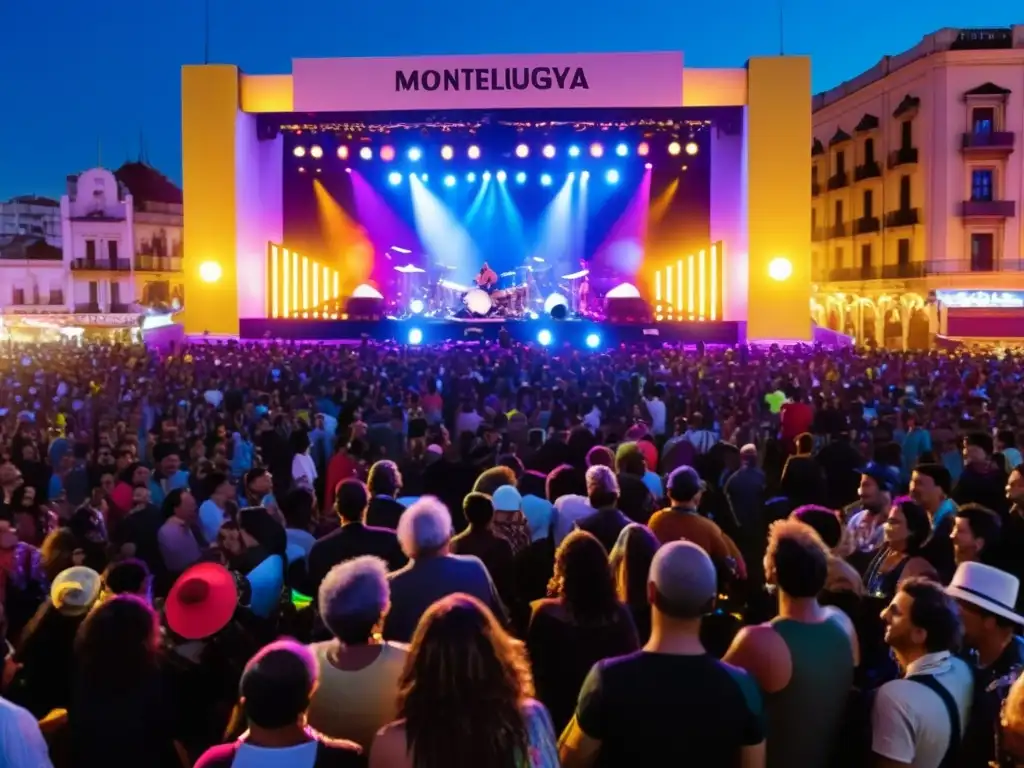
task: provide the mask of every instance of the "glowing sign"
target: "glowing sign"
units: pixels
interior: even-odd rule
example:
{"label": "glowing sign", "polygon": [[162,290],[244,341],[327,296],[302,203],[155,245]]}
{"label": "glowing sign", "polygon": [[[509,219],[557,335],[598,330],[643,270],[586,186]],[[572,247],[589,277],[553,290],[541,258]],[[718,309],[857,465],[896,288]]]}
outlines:
{"label": "glowing sign", "polygon": [[936,291],[936,299],[948,307],[953,308],[1024,308],[1024,291],[940,291]]}

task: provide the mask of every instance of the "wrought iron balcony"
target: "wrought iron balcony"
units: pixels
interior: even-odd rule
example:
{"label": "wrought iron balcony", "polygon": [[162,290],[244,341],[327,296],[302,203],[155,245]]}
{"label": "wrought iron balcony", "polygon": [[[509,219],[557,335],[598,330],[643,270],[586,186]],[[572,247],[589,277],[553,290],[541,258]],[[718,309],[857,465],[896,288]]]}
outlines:
{"label": "wrought iron balcony", "polygon": [[856,182],[862,181],[868,179],[881,177],[881,166],[875,161],[857,166],[854,171],[854,178]]}
{"label": "wrought iron balcony", "polygon": [[878,217],[862,217],[854,221],[854,234],[859,235],[879,232],[881,223]]}
{"label": "wrought iron balcony", "polygon": [[888,160],[888,167],[893,168],[904,165],[915,164],[918,162],[918,149],[914,147],[903,147],[890,152]]}
{"label": "wrought iron balcony", "polygon": [[999,132],[965,132],[962,137],[962,150],[969,152],[973,151],[996,150],[1010,152],[1014,150],[1015,140],[1014,132],[1003,131]]}
{"label": "wrought iron balcony", "polygon": [[129,259],[96,259],[78,258],[71,261],[71,270],[76,271],[90,270],[97,271],[129,271],[131,267],[131,263]]}
{"label": "wrought iron balcony", "polygon": [[919,223],[919,210],[916,208],[906,208],[893,211],[886,214],[884,224],[886,228],[894,228],[912,226]]}
{"label": "wrought iron balcony", "polygon": [[840,189],[848,186],[849,182],[848,174],[844,171],[835,174],[829,178],[827,186],[829,191]]}
{"label": "wrought iron balcony", "polygon": [[964,218],[1008,218],[1015,216],[1015,201],[1011,200],[966,200],[962,202],[960,215]]}

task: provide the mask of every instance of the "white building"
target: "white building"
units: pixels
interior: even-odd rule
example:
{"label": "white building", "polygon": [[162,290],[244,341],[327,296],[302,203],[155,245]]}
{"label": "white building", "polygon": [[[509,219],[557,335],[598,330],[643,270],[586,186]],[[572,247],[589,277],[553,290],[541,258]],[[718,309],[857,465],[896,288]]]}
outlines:
{"label": "white building", "polygon": [[127,327],[137,323],[139,311],[148,306],[171,308],[183,302],[182,251],[182,191],[145,163],[127,163],[115,171],[96,167],[67,179],[67,192],[53,209],[58,212],[60,249],[54,246],[44,234],[0,234],[0,308],[7,327],[16,327],[22,317],[27,325],[38,325],[46,320],[53,325]]}
{"label": "white building", "polygon": [[61,224],[60,205],[57,200],[30,195],[16,196],[7,202],[0,202],[0,238],[22,235],[27,236],[44,238],[49,245],[61,247]]}

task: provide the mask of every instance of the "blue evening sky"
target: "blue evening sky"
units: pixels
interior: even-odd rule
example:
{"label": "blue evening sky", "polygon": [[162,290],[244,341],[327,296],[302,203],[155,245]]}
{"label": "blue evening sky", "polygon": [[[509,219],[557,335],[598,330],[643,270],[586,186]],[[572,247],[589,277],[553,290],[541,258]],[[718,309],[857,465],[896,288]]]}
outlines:
{"label": "blue evening sky", "polygon": [[[60,195],[66,176],[96,164],[99,145],[107,167],[139,156],[141,135],[149,162],[180,182],[180,65],[203,61],[204,0],[180,0],[160,3],[131,0],[0,2],[0,201],[16,194]],[[752,55],[779,53],[779,4],[772,0],[738,0],[700,3],[665,0],[433,0],[307,0],[298,4],[279,0],[211,0],[211,62],[236,64],[250,73],[289,72],[291,57],[312,57],[470,53],[683,50],[688,66],[739,67]],[[924,34],[945,27],[996,27],[1024,21],[1022,0],[991,0],[978,4],[940,0],[908,0],[898,3],[827,3],[820,0],[784,0],[786,52],[812,56],[814,91],[829,88],[875,64],[883,55],[901,52],[917,43]]]}

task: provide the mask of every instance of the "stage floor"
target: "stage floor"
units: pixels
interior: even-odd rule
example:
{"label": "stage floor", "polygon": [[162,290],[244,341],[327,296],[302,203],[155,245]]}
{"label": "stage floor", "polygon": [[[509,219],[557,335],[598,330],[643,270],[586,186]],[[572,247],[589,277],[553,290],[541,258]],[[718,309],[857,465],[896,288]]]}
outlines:
{"label": "stage floor", "polygon": [[[502,327],[507,330],[512,341],[536,342],[542,331],[550,332],[550,345],[569,345],[582,349],[589,345],[605,347],[625,343],[649,343],[734,345],[742,341],[741,324],[737,322],[662,322],[623,324],[576,319],[556,320],[549,318],[530,320],[493,318],[477,319],[385,319],[373,321],[349,320],[318,320],[249,318],[240,320],[240,339],[277,339],[293,341],[354,341],[366,337],[382,340],[392,339],[401,342],[410,342],[410,332],[419,331],[421,343],[441,343],[447,341],[462,341],[497,340]],[[594,334],[599,342],[594,345]]]}

